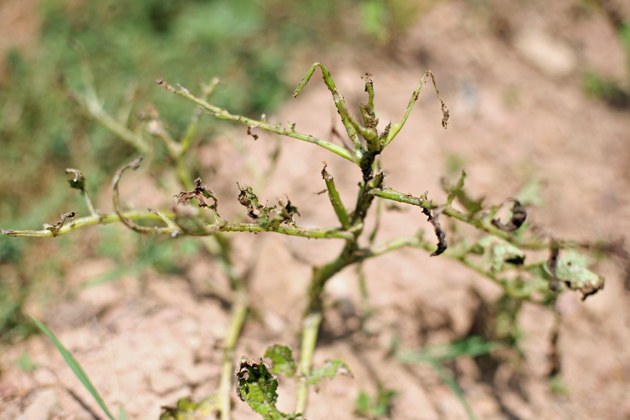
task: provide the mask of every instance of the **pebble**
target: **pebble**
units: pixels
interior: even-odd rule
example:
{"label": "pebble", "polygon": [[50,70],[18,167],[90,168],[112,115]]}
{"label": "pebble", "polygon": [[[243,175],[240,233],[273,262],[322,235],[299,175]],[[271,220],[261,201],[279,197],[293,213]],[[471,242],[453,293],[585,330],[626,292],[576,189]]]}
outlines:
{"label": "pebble", "polygon": [[573,72],[577,65],[577,60],[576,55],[570,46],[540,29],[527,28],[517,33],[515,37],[514,46],[519,54],[532,65],[550,77],[563,77],[568,75]]}

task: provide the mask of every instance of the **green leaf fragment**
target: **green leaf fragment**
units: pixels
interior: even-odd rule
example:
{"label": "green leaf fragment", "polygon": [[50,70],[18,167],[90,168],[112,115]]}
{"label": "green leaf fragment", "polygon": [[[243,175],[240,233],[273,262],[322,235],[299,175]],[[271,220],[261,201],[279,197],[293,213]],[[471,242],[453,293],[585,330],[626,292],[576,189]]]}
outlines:
{"label": "green leaf fragment", "polygon": [[159,419],[162,420],[191,420],[210,417],[213,413],[218,412],[219,408],[216,396],[213,395],[199,402],[196,402],[187,397],[179,399],[174,407],[164,406],[162,408],[162,412]]}
{"label": "green leaf fragment", "polygon": [[265,419],[274,420],[287,418],[287,415],[281,412],[276,408],[278,381],[269,371],[261,359],[259,363],[242,357],[237,375],[237,393],[240,399],[245,402],[257,413],[261,415]]}
{"label": "green leaf fragment", "polygon": [[589,259],[585,256],[575,251],[570,250],[560,256],[557,262],[555,273],[557,279],[565,284],[569,289],[581,292],[584,299],[600,290],[604,287],[604,278],[596,274],[588,269]]}
{"label": "green leaf fragment", "polygon": [[67,168],[65,171],[67,176],[67,180],[71,188],[80,190],[81,191],[85,191],[85,178],[80,170],[71,168]]}
{"label": "green leaf fragment", "polygon": [[239,186],[239,193],[238,200],[240,204],[247,208],[249,217],[256,221],[258,225],[266,229],[275,229],[282,224],[295,225],[294,217],[299,214],[298,208],[292,204],[288,198],[286,203],[279,201],[278,205],[269,206],[260,204],[259,198],[250,186]]}
{"label": "green leaf fragment", "polygon": [[297,365],[293,358],[292,351],[290,347],[282,345],[273,345],[266,350],[264,357],[270,359],[272,364],[271,372],[276,375],[280,375],[289,378],[293,377],[297,370]]}
{"label": "green leaf fragment", "polygon": [[316,385],[320,384],[322,380],[335,378],[338,374],[351,375],[351,371],[346,363],[338,359],[325,361],[324,365],[318,368],[314,368],[311,373],[307,378],[308,385]]}
{"label": "green leaf fragment", "polygon": [[508,242],[498,238],[489,236],[480,240],[478,244],[484,251],[484,260],[489,265],[492,272],[500,272],[505,268],[506,264],[519,265],[523,263],[525,259],[525,255],[523,251]]}

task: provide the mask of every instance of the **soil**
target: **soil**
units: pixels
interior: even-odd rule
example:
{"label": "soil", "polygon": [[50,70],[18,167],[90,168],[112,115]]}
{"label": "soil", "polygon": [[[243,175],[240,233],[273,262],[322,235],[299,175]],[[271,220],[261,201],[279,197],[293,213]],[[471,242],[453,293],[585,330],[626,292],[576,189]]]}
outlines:
{"label": "soil", "polygon": [[[406,36],[384,52],[348,55],[331,53],[326,60],[338,87],[352,105],[363,99],[362,75],[369,71],[375,83],[377,112],[382,124],[398,120],[426,68],[431,68],[452,113],[448,130],[442,129],[439,105],[432,90],[426,89],[405,128],[382,156],[388,186],[418,195],[428,190],[430,198],[444,200],[439,180],[456,161],[467,172],[467,190],[495,204],[514,196],[530,179],[540,183],[540,204],[528,210],[530,220],[552,236],[580,240],[611,240],[630,233],[630,121],[628,109],[615,109],[583,92],[582,73],[588,69],[628,85],[627,56],[607,16],[579,2],[497,1],[439,1],[421,16]],[[76,297],[53,306],[43,318],[81,363],[110,406],[123,404],[130,419],[158,418],[161,406],[174,404],[180,396],[203,397],[217,389],[222,342],[227,326],[228,312],[220,300],[200,296],[191,285],[213,283],[218,289],[227,287],[212,259],[202,257],[186,262],[184,274],[169,276],[148,271],[143,282],[132,276],[88,289],[79,286],[112,268],[113,261],[95,256],[71,267],[66,282],[77,287]],[[390,419],[467,419],[460,402],[429,364],[403,365],[389,357],[393,340],[409,351],[465,337],[482,302],[499,296],[494,284],[443,256],[433,258],[423,251],[407,249],[368,261],[365,268],[373,316],[363,331],[357,328],[361,305],[355,270],[344,270],[330,282],[327,297],[329,312],[315,356],[315,364],[337,357],[347,362],[353,374],[328,381],[311,394],[307,419],[355,419],[355,400],[361,390],[375,395],[378,384],[395,391]],[[548,377],[554,312],[534,305],[525,305],[519,318],[523,359],[518,366],[504,362],[491,377],[467,356],[448,366],[454,372],[475,415],[481,419],[630,419],[630,297],[626,291],[623,267],[610,261],[598,263],[594,270],[607,278],[604,290],[582,302],[578,294],[564,293],[556,306],[561,318],[558,347],[561,358],[560,386],[553,387]],[[248,320],[235,354],[258,358],[270,344],[283,343],[298,349],[299,322],[311,266],[331,259],[343,244],[336,241],[313,241],[270,234],[235,237],[237,265],[242,271],[258,255],[251,286],[252,317]],[[43,337],[35,337],[3,351],[0,381],[0,419],[93,418],[99,410],[54,349]],[[322,161],[326,161],[345,202],[352,202],[360,173],[347,162],[310,144],[284,139],[277,168],[260,195],[271,202],[288,196],[301,212],[301,226],[334,226],[336,218],[325,197],[320,195]],[[257,179],[246,168],[263,161],[273,148],[273,138],[261,132],[257,142],[240,129],[229,132],[199,154],[216,175],[203,180],[219,194],[223,212],[238,214],[235,182],[254,185]],[[294,122],[298,130],[329,138],[335,114],[330,95],[316,76],[299,98],[289,102],[273,119]],[[431,228],[417,210],[384,211],[380,240]],[[294,391],[290,383],[281,383],[279,408],[291,410]],[[39,367],[31,373],[18,369],[16,363],[26,351]],[[236,419],[258,418],[233,394]],[[630,20],[630,9],[620,1],[616,6]],[[247,148],[249,155],[245,161],[235,142]]]}

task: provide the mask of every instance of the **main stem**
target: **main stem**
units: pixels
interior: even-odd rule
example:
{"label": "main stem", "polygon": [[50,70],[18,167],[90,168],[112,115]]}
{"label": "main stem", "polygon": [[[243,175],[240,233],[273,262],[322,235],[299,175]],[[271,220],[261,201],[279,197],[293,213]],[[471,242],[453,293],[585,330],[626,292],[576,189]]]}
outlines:
{"label": "main stem", "polygon": [[314,351],[317,343],[318,335],[323,317],[323,291],[327,281],[344,268],[358,260],[358,255],[355,251],[357,246],[356,240],[347,243],[338,257],[333,261],[321,267],[314,268],[308,292],[308,302],[306,310],[303,317],[300,359],[299,365],[301,377],[298,383],[295,412],[304,414],[308,400],[308,377],[311,371]]}
{"label": "main stem", "polygon": [[351,216],[350,227],[353,236],[346,243],[337,258],[325,265],[314,268],[308,291],[308,301],[302,322],[302,330],[300,360],[299,366],[300,376],[296,397],[296,414],[304,414],[307,406],[309,386],[308,381],[312,368],[312,362],[320,327],[323,320],[323,291],[329,279],[349,265],[361,261],[362,255],[359,249],[358,240],[363,231],[364,221],[375,196],[368,192],[374,188],[381,188],[383,180],[382,173],[373,174],[372,169],[378,153],[366,152],[359,165],[362,171],[363,181],[360,185],[354,211]]}

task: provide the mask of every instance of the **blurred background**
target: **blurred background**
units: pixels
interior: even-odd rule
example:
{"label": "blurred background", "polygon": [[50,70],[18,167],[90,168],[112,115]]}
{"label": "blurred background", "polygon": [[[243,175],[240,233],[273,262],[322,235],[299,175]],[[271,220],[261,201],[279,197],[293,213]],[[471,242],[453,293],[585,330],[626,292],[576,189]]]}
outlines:
{"label": "blurred background", "polygon": [[[444,135],[440,130],[438,109],[430,91],[400,141],[384,159],[391,184],[415,193],[439,190],[439,177],[467,169],[471,189],[498,202],[526,185],[535,185],[541,208],[532,212],[557,234],[578,239],[618,237],[630,231],[630,4],[620,0],[519,1],[515,0],[259,0],[138,0],[133,2],[68,0],[0,0],[0,228],[37,229],[71,209],[84,209],[81,197],[67,185],[64,168],[79,168],[87,176],[87,186],[99,209],[108,209],[113,172],[138,153],[87,113],[76,97],[95,90],[104,110],[135,132],[145,129],[146,115],[157,109],[169,132],[180,138],[187,128],[195,107],[155,86],[156,78],[193,89],[216,76],[222,80],[211,101],[247,117],[276,116],[279,121],[296,121],[302,131],[329,137],[335,114],[327,90],[315,80],[298,102],[289,102],[294,87],[314,60],[326,63],[351,104],[360,102],[363,92],[361,74],[373,73],[383,120],[397,120],[424,69],[432,68],[452,113],[452,128]],[[38,347],[17,347],[34,332],[24,313],[56,314],[52,325],[79,331],[95,316],[94,310],[77,309],[84,289],[134,279],[143,291],[154,276],[192,276],[203,251],[195,240],[182,239],[177,242],[131,234],[119,226],[105,226],[50,240],[0,237],[0,339],[8,352],[0,370],[28,372],[34,367]],[[598,410],[588,411],[585,397],[597,384],[588,384],[562,407],[534,392],[532,408],[524,402],[491,403],[490,391],[474,385],[478,378],[463,369],[484,418],[534,418],[542,413],[588,418],[602,412],[615,419],[630,415],[630,406],[621,398],[630,381],[630,365],[619,356],[629,336],[610,332],[601,339],[611,341],[611,365],[600,381],[612,378],[618,386],[599,399]],[[230,191],[246,163],[240,163],[244,145],[226,151],[225,141],[240,138],[255,158],[270,153],[259,142],[253,147],[244,131],[208,118],[201,118],[193,153],[205,158],[191,170],[212,185],[212,176],[223,176],[219,190]],[[282,151],[283,157],[267,191],[269,199],[302,190],[304,200],[312,200],[323,158],[307,145],[290,145]],[[407,292],[415,283],[418,268],[411,263],[400,263],[404,273],[388,285],[375,283],[377,301],[393,315],[418,316]],[[628,328],[622,275],[608,267],[616,297],[585,313],[569,303],[567,311],[577,317],[573,328],[585,335],[584,319],[608,320],[609,310],[619,308],[621,320],[611,325]],[[391,418],[458,418],[463,413],[442,407],[440,390],[426,396],[428,417],[416,416],[398,407]],[[157,185],[170,185],[156,175],[170,164],[164,145],[154,141],[149,178]],[[340,189],[350,198],[357,178],[345,173],[342,164],[330,162],[340,179]],[[47,383],[45,379],[20,379],[4,379],[10,392]],[[151,195],[158,190],[139,181],[126,195]],[[446,309],[457,298],[432,285]],[[303,211],[306,222],[320,223],[318,206]],[[405,215],[396,217],[390,232],[405,231]],[[267,339],[266,333],[251,332],[246,344]],[[288,322],[296,313],[282,310],[274,315]],[[419,389],[399,397],[412,405]],[[591,361],[584,352],[577,354],[574,365]],[[174,396],[153,391],[153,398],[163,402]],[[301,156],[309,163],[303,167],[286,161]],[[440,263],[425,276],[443,277]],[[290,298],[299,301],[303,288],[301,281]],[[375,266],[372,281],[388,277]],[[273,307],[274,298],[266,294],[260,300]],[[545,352],[533,344],[535,359]],[[418,332],[419,325],[399,327]],[[456,336],[467,328],[453,326]],[[341,285],[336,293],[348,300]],[[465,274],[450,276],[466,282]]]}

